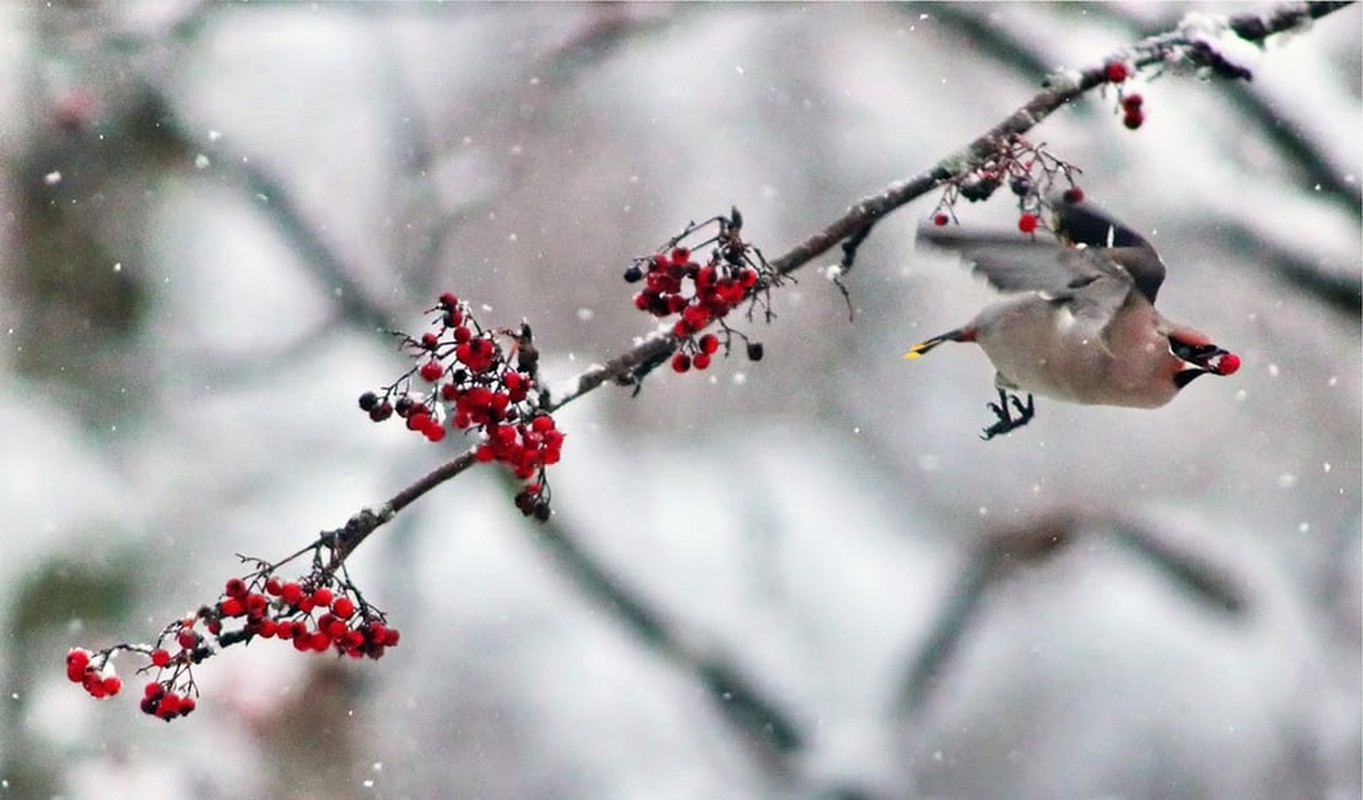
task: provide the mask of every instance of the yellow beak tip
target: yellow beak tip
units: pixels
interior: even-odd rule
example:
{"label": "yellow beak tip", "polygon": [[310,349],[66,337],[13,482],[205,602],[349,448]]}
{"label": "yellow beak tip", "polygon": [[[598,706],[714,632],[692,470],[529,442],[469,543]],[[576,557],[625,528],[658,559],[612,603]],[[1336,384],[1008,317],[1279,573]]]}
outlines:
{"label": "yellow beak tip", "polygon": [[904,354],[903,359],[916,359],[921,357],[922,353],[916,350],[910,350]]}

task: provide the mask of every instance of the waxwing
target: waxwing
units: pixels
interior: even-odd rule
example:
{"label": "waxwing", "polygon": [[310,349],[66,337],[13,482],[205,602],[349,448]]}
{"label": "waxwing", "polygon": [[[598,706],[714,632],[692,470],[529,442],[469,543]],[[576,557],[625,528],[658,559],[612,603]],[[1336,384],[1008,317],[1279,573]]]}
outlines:
{"label": "waxwing", "polygon": [[1028,238],[1017,234],[974,234],[955,228],[922,225],[917,239],[956,252],[996,289],[1011,296],[982,310],[970,323],[912,346],[904,358],[917,358],[946,341],[978,343],[994,365],[998,402],[987,404],[998,420],[981,433],[985,440],[1025,425],[1035,415],[1034,394],[1077,403],[1146,408],[1164,406],[1195,378],[1203,374],[1230,375],[1238,369],[1241,360],[1196,330],[1165,319],[1153,305],[1165,275],[1165,265],[1147,240],[1088,205],[1053,203],[1057,241]]}

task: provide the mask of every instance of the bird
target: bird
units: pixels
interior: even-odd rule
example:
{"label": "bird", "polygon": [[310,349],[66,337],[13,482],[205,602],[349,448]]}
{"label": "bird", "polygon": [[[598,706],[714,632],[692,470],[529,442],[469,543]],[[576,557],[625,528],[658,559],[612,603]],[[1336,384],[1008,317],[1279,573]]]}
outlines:
{"label": "bird", "polygon": [[903,357],[917,359],[946,342],[976,343],[994,365],[998,401],[986,404],[997,420],[981,432],[986,441],[1026,425],[1035,415],[1034,395],[1081,404],[1154,409],[1168,403],[1193,380],[1205,374],[1228,376],[1240,369],[1240,358],[1192,327],[1166,319],[1153,305],[1167,273],[1164,262],[1146,239],[1086,201],[1075,203],[1052,201],[1054,240],[1008,234],[977,233],[923,223],[918,230],[919,242],[956,253],[998,291],[1010,296],[983,309],[969,323],[912,346]]}

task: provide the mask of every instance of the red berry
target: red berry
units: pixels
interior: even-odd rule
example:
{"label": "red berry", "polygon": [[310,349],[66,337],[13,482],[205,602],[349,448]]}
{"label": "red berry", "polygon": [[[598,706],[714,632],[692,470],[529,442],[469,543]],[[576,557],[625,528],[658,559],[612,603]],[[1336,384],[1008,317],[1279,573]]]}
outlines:
{"label": "red berry", "polygon": [[223,616],[232,617],[242,616],[245,610],[243,602],[236,597],[229,597],[219,603],[219,610]]}
{"label": "red berry", "polygon": [[337,617],[344,620],[352,616],[356,609],[353,600],[346,596],[342,596],[335,599],[331,605],[332,613]]}
{"label": "red berry", "polygon": [[1019,218],[1017,225],[1019,230],[1023,233],[1030,234],[1037,229],[1039,220],[1035,214],[1029,213],[1023,213]]}
{"label": "red berry", "polygon": [[248,591],[246,583],[240,578],[235,577],[228,580],[225,585],[225,594],[230,597],[243,597]]}
{"label": "red berry", "polygon": [[90,656],[89,652],[80,648],[74,648],[67,653],[66,660],[68,668],[77,668],[83,672],[86,667],[89,664]]}
{"label": "red berry", "polygon": [[279,623],[272,619],[268,619],[261,620],[258,631],[259,635],[264,638],[272,638],[277,635]]}
{"label": "red berry", "polygon": [[1109,62],[1105,68],[1105,77],[1108,82],[1115,83],[1120,83],[1126,80],[1129,74],[1127,66],[1121,62]]}
{"label": "red berry", "polygon": [[159,698],[166,692],[162,684],[158,682],[148,682],[144,688],[144,698]]}
{"label": "red berry", "polygon": [[443,367],[436,359],[423,363],[419,370],[421,377],[429,382],[435,382],[439,380],[444,371]]}
{"label": "red berry", "polygon": [[1133,93],[1127,95],[1122,98],[1121,104],[1125,110],[1129,113],[1141,108],[1143,101],[1143,97],[1138,93]]}
{"label": "red berry", "polygon": [[683,373],[689,370],[691,366],[691,357],[684,353],[676,353],[673,357],[671,363],[673,369],[679,373]]}
{"label": "red berry", "polygon": [[700,353],[695,355],[692,362],[695,369],[699,370],[703,370],[707,369],[711,362],[711,356],[704,353]]}
{"label": "red berry", "polygon": [[698,346],[702,354],[710,355],[716,352],[719,347],[719,338],[714,334],[704,334],[698,341]]}
{"label": "red berry", "polygon": [[177,643],[184,649],[191,650],[198,646],[199,642],[199,636],[192,628],[185,627],[180,630],[177,636]]}
{"label": "red berry", "polygon": [[103,681],[98,674],[92,668],[83,674],[81,680],[82,686],[93,698],[100,699],[105,696]]}
{"label": "red berry", "polygon": [[430,419],[430,423],[421,430],[429,441],[434,442],[442,441],[446,434],[444,427],[439,423]]}
{"label": "red berry", "polygon": [[1124,126],[1131,130],[1136,130],[1143,124],[1145,117],[1142,111],[1136,110],[1127,112],[1124,116],[1123,121]]}
{"label": "red berry", "polygon": [[158,648],[151,653],[151,661],[153,665],[159,668],[163,668],[169,665],[171,660],[169,652],[164,649]]}
{"label": "red berry", "polygon": [[1071,187],[1062,194],[1062,201],[1068,204],[1077,204],[1083,201],[1084,197],[1084,191],[1078,187]]}
{"label": "red berry", "polygon": [[283,601],[291,605],[296,605],[303,596],[303,589],[298,583],[294,582],[284,583],[280,591],[280,596]]}
{"label": "red berry", "polygon": [[456,295],[450,292],[441,294],[438,301],[441,308],[447,310],[453,310],[458,304],[458,299]]}
{"label": "red berry", "polygon": [[683,247],[676,247],[671,252],[671,260],[673,264],[684,264],[688,262],[690,258],[690,249]]}
{"label": "red berry", "polygon": [[949,218],[947,214],[943,213],[936,213],[933,218],[933,224],[937,226],[946,226],[949,222]]}
{"label": "red berry", "polygon": [[182,716],[186,716],[195,710],[196,706],[196,701],[191,697],[185,696],[181,698],[179,705],[179,714]]}
{"label": "red berry", "polygon": [[421,338],[421,345],[424,349],[431,350],[435,350],[438,344],[438,338],[436,334],[431,332],[425,332]]}
{"label": "red berry", "polygon": [[111,675],[104,678],[102,682],[102,689],[105,694],[111,696],[116,694],[122,689],[122,681],[117,675]]}
{"label": "red berry", "polygon": [[334,598],[334,593],[328,588],[322,587],[313,592],[312,598],[317,606],[329,606]]}
{"label": "red berry", "polygon": [[273,596],[277,596],[281,593],[282,583],[278,578],[270,577],[265,584],[265,589],[266,593]]}

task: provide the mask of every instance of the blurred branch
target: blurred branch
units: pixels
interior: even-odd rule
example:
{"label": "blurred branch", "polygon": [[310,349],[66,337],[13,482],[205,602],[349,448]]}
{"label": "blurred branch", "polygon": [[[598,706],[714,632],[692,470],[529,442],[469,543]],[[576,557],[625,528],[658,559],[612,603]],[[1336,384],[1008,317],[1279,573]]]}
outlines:
{"label": "blurred branch", "polygon": [[1358,264],[1332,268],[1320,263],[1310,263],[1272,238],[1264,236],[1261,231],[1232,220],[1218,221],[1218,228],[1226,231],[1228,237],[1246,242],[1245,250],[1253,253],[1256,261],[1264,264],[1291,286],[1301,290],[1322,303],[1354,318],[1363,315],[1363,276],[1354,271]]}
{"label": "blurred branch", "polygon": [[936,623],[909,661],[896,706],[902,714],[913,716],[925,707],[949,661],[959,651],[990,590],[1021,566],[1049,559],[1088,531],[1102,530],[1168,579],[1169,585],[1182,590],[1198,607],[1236,618],[1250,611],[1247,583],[1212,560],[1142,522],[1119,514],[1099,515],[1072,511],[1053,513],[1024,526],[1011,527],[989,532],[967,559],[940,610],[932,616]]}
{"label": "blurred branch", "polygon": [[798,726],[793,715],[785,711],[735,664],[721,654],[718,647],[691,633],[683,633],[676,622],[668,619],[599,562],[579,543],[568,526],[557,516],[534,529],[542,534],[537,539],[585,593],[655,652],[693,676],[704,688],[723,719],[748,742],[763,750],[764,762],[777,766],[803,749],[809,738]]}

